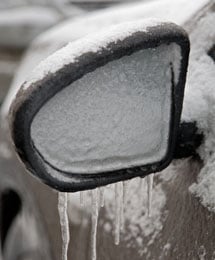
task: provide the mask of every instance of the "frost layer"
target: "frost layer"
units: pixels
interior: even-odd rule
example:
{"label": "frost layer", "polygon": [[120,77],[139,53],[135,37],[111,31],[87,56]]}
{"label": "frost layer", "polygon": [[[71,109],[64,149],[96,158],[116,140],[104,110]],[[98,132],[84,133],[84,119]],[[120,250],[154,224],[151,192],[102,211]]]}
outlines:
{"label": "frost layer", "polygon": [[83,173],[96,172],[152,163],[161,160],[167,152],[167,142],[169,134],[169,126],[171,106],[171,74],[169,65],[172,61],[176,63],[180,62],[179,48],[175,43],[169,46],[163,45],[155,49],[141,50],[136,53],[111,62],[86,75],[59,92],[42,107],[34,119],[31,128],[31,135],[36,147],[46,160],[56,167],[65,171]]}

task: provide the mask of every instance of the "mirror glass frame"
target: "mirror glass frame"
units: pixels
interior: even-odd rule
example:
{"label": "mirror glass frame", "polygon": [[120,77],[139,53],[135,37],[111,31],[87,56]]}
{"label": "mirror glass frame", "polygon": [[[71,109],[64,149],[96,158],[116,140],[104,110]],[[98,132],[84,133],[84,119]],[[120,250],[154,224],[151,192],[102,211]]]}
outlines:
{"label": "mirror glass frame", "polygon": [[[143,31],[137,31],[131,35],[123,39],[108,44],[98,52],[85,52],[72,62],[60,68],[54,73],[50,73],[44,76],[44,78],[33,83],[33,85],[26,90],[21,89],[12,105],[10,112],[10,121],[12,137],[17,152],[27,169],[37,177],[50,186],[60,191],[68,192],[72,192],[94,188],[113,183],[130,179],[136,177],[143,177],[151,173],[158,172],[167,167],[173,158],[178,129],[180,121],[188,61],[189,51],[189,40],[185,31],[178,26],[170,23],[165,23],[158,26],[154,26],[147,28],[147,32]],[[78,79],[111,61],[119,59],[126,55],[129,55],[143,49],[155,48],[163,44],[168,45],[175,42],[181,49],[181,57],[178,82],[175,84],[174,77],[175,72],[172,68],[172,103],[170,125],[170,134],[168,142],[168,147],[166,155],[161,161],[146,165],[142,165],[118,170],[93,174],[85,174],[67,173],[53,167],[47,162],[40,157],[35,148],[31,139],[30,130],[33,119],[42,106],[57,93]]]}

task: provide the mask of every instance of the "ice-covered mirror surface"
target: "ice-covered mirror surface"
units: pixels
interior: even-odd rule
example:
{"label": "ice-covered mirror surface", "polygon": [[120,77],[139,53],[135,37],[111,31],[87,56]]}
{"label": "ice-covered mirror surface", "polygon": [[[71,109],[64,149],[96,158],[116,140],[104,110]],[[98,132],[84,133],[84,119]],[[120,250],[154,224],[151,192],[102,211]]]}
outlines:
{"label": "ice-covered mirror surface", "polygon": [[160,161],[165,157],[168,147],[168,143],[171,112],[172,65],[175,72],[180,62],[180,49],[177,44],[173,43],[168,45],[164,44],[156,48],[142,50],[109,63],[84,76],[59,92],[44,105],[35,116],[31,125],[31,138],[38,153],[50,164],[57,169],[70,173],[96,173],[149,164]]}

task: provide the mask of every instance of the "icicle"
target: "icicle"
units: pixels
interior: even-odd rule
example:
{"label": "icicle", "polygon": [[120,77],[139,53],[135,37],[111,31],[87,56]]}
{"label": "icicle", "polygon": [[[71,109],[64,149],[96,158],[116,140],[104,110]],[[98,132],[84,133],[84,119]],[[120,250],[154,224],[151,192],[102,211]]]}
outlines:
{"label": "icicle", "polygon": [[80,205],[83,206],[84,206],[84,192],[82,190],[80,193]]}
{"label": "icicle", "polygon": [[123,184],[123,204],[125,205],[127,198],[127,193],[128,185],[128,181],[124,181]]}
{"label": "icicle", "polygon": [[91,258],[92,260],[96,260],[97,255],[96,252],[96,242],[97,234],[98,216],[98,190],[96,189],[94,190],[92,190],[92,223],[91,240]]}
{"label": "icicle", "polygon": [[121,223],[120,230],[123,231],[124,227],[124,217],[125,203],[126,203],[124,199],[126,199],[125,195],[124,194],[125,190],[124,188],[124,184],[122,181],[120,184],[121,188],[120,186],[120,198],[121,202],[120,205],[120,209]]}
{"label": "icicle", "polygon": [[69,227],[69,223],[67,211],[68,195],[67,193],[63,193],[59,192],[58,197],[58,208],[60,220],[61,229],[62,237],[62,260],[67,260],[67,255],[69,243],[70,238]]}
{"label": "icicle", "polygon": [[148,213],[149,218],[151,214],[151,206],[152,196],[153,182],[154,174],[151,174],[146,177],[147,179],[147,191],[148,199],[147,203]]}
{"label": "icicle", "polygon": [[103,207],[104,207],[105,197],[104,196],[105,188],[104,187],[99,189],[100,193],[100,201],[99,199],[100,203],[100,206]]}
{"label": "icicle", "polygon": [[143,200],[144,196],[143,195],[145,183],[145,178],[140,178],[139,189],[138,188],[139,192],[140,205],[144,204],[143,203]]}
{"label": "icicle", "polygon": [[122,197],[123,203],[121,204],[123,204],[122,208],[123,206],[122,211],[122,221],[121,230],[125,229],[124,228],[125,221],[124,217],[125,213],[125,208],[127,200],[128,185],[129,183],[128,181],[124,181],[123,183],[122,190]]}
{"label": "icicle", "polygon": [[116,183],[115,186],[115,202],[116,212],[115,235],[115,244],[118,245],[120,241],[120,235],[121,223],[121,219],[122,213],[121,213],[123,208],[122,205],[122,184],[120,183]]}

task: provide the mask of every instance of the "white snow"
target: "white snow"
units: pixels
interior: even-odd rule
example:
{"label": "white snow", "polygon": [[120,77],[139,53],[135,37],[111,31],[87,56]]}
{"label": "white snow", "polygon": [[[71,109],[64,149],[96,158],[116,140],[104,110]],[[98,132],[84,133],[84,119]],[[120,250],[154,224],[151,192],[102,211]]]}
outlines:
{"label": "white snow", "polygon": [[68,249],[70,237],[69,227],[69,223],[67,209],[68,198],[67,193],[63,193],[59,192],[58,195],[58,209],[59,213],[60,221],[62,236],[62,260],[66,260],[68,259],[67,255],[68,253]]}
{"label": "white snow", "polygon": [[31,84],[41,79],[49,73],[54,73],[61,68],[66,65],[74,62],[83,54],[89,52],[97,52],[103,48],[105,48],[110,42],[114,42],[125,39],[127,37],[138,31],[147,32],[150,27],[161,25],[163,21],[162,22],[158,20],[154,19],[145,19],[140,21],[121,23],[111,27],[98,33],[95,33],[82,38],[78,40],[68,44],[66,47],[62,48],[53,54],[49,56],[46,60],[42,61],[32,72],[28,77],[22,89],[27,89]]}
{"label": "white snow", "polygon": [[183,119],[188,120],[196,120],[199,128],[205,134],[205,140],[199,150],[200,155],[203,160],[204,165],[198,177],[197,183],[195,183],[190,187],[190,191],[198,197],[199,197],[203,205],[208,207],[208,209],[215,211],[215,133],[215,93],[214,89],[215,75],[215,64],[212,58],[206,53],[215,43],[215,33],[214,29],[215,19],[215,13],[209,13],[206,17],[202,18],[196,25],[196,29],[190,35],[192,45],[190,59],[186,90],[183,113]]}

